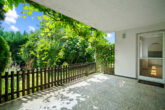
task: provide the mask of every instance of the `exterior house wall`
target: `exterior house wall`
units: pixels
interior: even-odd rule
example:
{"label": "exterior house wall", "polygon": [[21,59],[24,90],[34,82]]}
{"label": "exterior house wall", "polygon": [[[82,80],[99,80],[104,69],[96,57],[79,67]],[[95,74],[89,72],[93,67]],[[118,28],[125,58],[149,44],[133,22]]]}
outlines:
{"label": "exterior house wall", "polygon": [[161,23],[163,24],[160,24],[149,26],[144,27],[140,28],[132,29],[121,31],[119,31],[115,32],[115,74],[118,75],[134,78],[137,78],[137,33],[148,32],[152,31],[165,30],[165,23]]}

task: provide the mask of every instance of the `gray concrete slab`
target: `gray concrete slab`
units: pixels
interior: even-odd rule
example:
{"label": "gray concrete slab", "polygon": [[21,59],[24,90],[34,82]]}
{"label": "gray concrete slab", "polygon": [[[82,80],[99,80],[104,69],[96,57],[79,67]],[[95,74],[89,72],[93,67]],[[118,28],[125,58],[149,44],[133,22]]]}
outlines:
{"label": "gray concrete slab", "polygon": [[7,103],[3,104],[0,105],[0,110],[72,110],[126,110],[165,110],[165,90],[164,88],[138,83],[137,80],[110,75],[102,74],[94,74],[87,77],[85,77],[81,79],[61,87],[53,87],[44,91],[40,92],[11,101]]}

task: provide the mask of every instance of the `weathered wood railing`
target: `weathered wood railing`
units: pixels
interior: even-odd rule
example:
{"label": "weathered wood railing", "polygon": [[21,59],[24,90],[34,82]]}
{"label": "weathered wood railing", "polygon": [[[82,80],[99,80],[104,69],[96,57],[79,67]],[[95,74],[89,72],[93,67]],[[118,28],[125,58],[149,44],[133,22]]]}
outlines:
{"label": "weathered wood railing", "polygon": [[69,82],[77,79],[86,75],[96,72],[96,63],[94,62],[95,63],[90,63],[78,64],[67,66],[58,66],[47,68],[38,69],[34,69],[26,71],[8,72],[7,71],[3,77],[0,73],[0,103],[14,99],[19,97],[24,96],[31,93],[37,92],[37,91],[52,87],[53,86],[59,86]]}

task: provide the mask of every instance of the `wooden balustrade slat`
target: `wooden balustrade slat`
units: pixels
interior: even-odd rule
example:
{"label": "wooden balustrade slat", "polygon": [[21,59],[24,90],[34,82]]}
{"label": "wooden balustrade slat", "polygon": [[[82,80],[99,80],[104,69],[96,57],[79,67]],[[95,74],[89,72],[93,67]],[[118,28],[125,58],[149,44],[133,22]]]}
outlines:
{"label": "wooden balustrade slat", "polygon": [[6,72],[5,75],[5,101],[8,101],[8,72]]}
{"label": "wooden balustrade slat", "polygon": [[74,80],[74,66],[72,69],[72,80]]}
{"label": "wooden balustrade slat", "polygon": [[32,69],[32,93],[34,93],[34,82],[35,84],[34,77],[34,69]]}
{"label": "wooden balustrade slat", "polygon": [[50,88],[50,68],[48,68],[48,88]]}
{"label": "wooden balustrade slat", "polygon": [[67,81],[68,76],[67,78],[68,75],[67,70],[68,69],[66,65],[66,84],[68,80]]}
{"label": "wooden balustrade slat", "polygon": [[63,77],[62,72],[62,66],[60,66],[60,81],[62,86],[62,75]]}
{"label": "wooden balustrade slat", "polygon": [[57,85],[56,82],[56,65],[54,68],[54,85],[56,86]]}
{"label": "wooden balustrade slat", "polygon": [[25,71],[23,71],[22,74],[22,96],[26,95],[25,94]]}
{"label": "wooden balustrade slat", "polygon": [[60,85],[60,81],[59,83],[60,78],[59,77],[60,77],[59,70],[59,65],[58,68],[58,76],[57,82],[58,80],[58,85]]}
{"label": "wooden balustrade slat", "polygon": [[42,67],[40,70],[40,89],[43,90],[43,76],[42,71],[43,73]]}
{"label": "wooden balustrade slat", "polygon": [[11,99],[14,99],[14,71],[12,71],[11,74]]}
{"label": "wooden balustrade slat", "polygon": [[44,68],[44,83],[46,89],[46,68]]}
{"label": "wooden balustrade slat", "polygon": [[62,70],[63,78],[63,83],[65,83],[65,69],[64,65]]}
{"label": "wooden balustrade slat", "polygon": [[28,69],[27,74],[27,94],[30,94],[30,71]]}
{"label": "wooden balustrade slat", "polygon": [[38,81],[39,77],[39,72],[37,67],[36,74],[36,79],[35,77],[36,81],[36,88],[37,86],[36,90],[38,91],[38,87],[39,79]]}
{"label": "wooden balustrade slat", "polygon": [[17,99],[19,96],[19,71],[17,71]]}
{"label": "wooden balustrade slat", "polygon": [[51,84],[53,88],[53,76],[54,78],[53,73],[54,70],[52,66],[51,69]]}

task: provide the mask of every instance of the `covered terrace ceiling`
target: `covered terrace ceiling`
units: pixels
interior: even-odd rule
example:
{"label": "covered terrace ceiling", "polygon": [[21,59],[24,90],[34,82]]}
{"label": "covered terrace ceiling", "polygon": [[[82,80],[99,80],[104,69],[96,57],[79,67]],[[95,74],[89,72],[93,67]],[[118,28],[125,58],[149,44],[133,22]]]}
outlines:
{"label": "covered terrace ceiling", "polygon": [[93,27],[102,31],[107,32],[117,31],[146,26],[152,25],[160,23],[165,23],[165,0],[31,0],[37,3],[45,6],[63,14]]}

